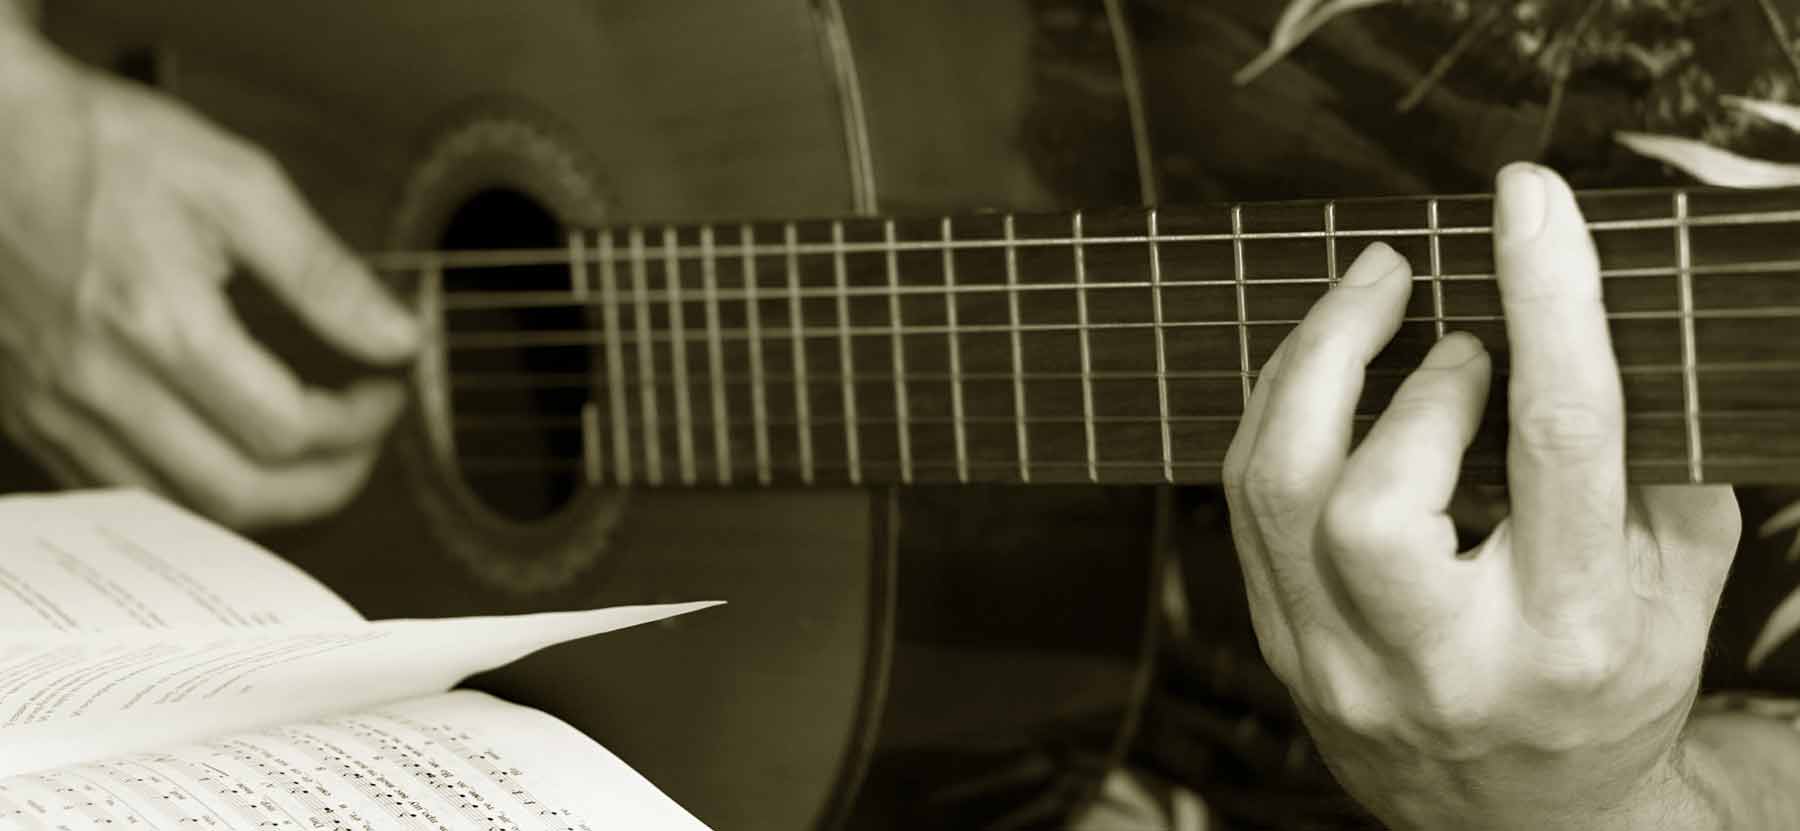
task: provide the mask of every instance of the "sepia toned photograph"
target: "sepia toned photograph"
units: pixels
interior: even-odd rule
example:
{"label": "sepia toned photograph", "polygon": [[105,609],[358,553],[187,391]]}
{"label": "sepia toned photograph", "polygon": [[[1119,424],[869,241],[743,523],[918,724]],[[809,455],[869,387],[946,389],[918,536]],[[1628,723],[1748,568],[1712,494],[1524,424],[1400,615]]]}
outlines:
{"label": "sepia toned photograph", "polygon": [[917,831],[1772,831],[1800,828],[1800,0],[321,0],[291,5],[211,1],[0,0],[0,831]]}

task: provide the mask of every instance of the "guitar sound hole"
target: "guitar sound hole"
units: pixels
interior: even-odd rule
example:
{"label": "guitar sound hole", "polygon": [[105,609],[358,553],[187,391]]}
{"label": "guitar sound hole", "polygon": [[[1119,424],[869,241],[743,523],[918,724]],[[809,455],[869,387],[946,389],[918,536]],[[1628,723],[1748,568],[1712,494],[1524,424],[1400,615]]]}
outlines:
{"label": "guitar sound hole", "polygon": [[[579,343],[544,344],[540,339],[580,334],[588,329],[585,309],[571,292],[571,271],[565,264],[446,267],[443,278],[446,367],[456,463],[469,489],[493,510],[522,522],[546,518],[568,503],[581,485],[583,450],[582,412],[592,385],[592,349]],[[541,204],[518,190],[495,188],[477,192],[455,211],[441,236],[440,247],[447,250],[561,249],[566,243],[564,228]]]}

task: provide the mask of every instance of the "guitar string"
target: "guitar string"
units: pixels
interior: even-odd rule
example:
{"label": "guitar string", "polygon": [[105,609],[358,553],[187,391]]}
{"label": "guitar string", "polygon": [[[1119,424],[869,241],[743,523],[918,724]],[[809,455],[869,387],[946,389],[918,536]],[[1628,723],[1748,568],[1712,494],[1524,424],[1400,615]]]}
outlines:
{"label": "guitar string", "polygon": [[[1217,414],[1157,415],[1033,415],[1026,422],[1033,425],[1081,426],[1090,422],[1096,425],[1217,424],[1237,424],[1242,414]],[[550,428],[568,430],[580,429],[580,418],[573,416],[489,415],[458,416],[458,429],[472,431]],[[1002,427],[1015,425],[1015,417],[1008,415],[965,415],[961,420],[948,416],[912,416],[907,420],[914,426],[948,427],[958,423]],[[1800,418],[1800,408],[1774,410],[1722,410],[1698,413],[1698,418],[1737,421]],[[1684,409],[1661,409],[1626,411],[1626,421],[1686,421],[1691,414]],[[770,426],[841,427],[849,421],[839,415],[811,417],[804,422],[794,418],[771,418]],[[859,415],[854,423],[869,426],[888,426],[898,422],[893,416]],[[1372,422],[1382,413],[1361,411],[1351,414],[1354,422]],[[711,426],[702,421],[695,426]]]}
{"label": "guitar string", "polygon": [[[414,270],[435,260],[447,269],[473,267],[498,268],[568,264],[566,247],[473,250],[389,250],[362,253],[363,263],[382,272]],[[1437,228],[1406,226],[1361,229],[1208,232],[1159,234],[1155,239],[1162,244],[1272,240],[1311,240],[1368,238],[1491,235],[1492,225],[1456,225]],[[883,253],[888,250],[929,252],[1004,248],[1005,240],[963,237],[953,240],[846,241],[840,246],[830,242],[797,242],[792,252],[801,255]],[[1800,209],[1693,215],[1684,223],[1691,228],[1764,225],[1800,222]],[[1013,243],[1019,248],[1147,244],[1152,239],[1146,234],[1021,237]],[[1674,230],[1682,222],[1674,217],[1589,221],[1588,228],[1595,233],[1640,230]],[[718,246],[714,254],[727,257],[786,255],[790,250],[782,245]],[[697,259],[705,254],[698,245],[676,245],[673,252],[678,259]],[[622,226],[637,229],[643,225]]]}
{"label": "guitar string", "polygon": [[[562,456],[532,458],[516,456],[461,457],[457,463],[478,472],[489,470],[564,470],[577,473],[578,463]],[[1800,462],[1800,456],[1765,456],[1723,457],[1709,460],[1708,464],[1716,471],[1785,468]],[[1095,470],[1142,471],[1141,477],[1120,481],[1146,483],[1162,481],[1160,459],[1103,459],[1092,463]],[[1663,457],[1653,456],[1627,457],[1624,464],[1627,469],[1649,468],[1684,474],[1688,461],[1684,455]],[[1090,464],[1086,461],[1062,459],[1033,459],[1032,468],[1040,473],[1046,470],[1068,470],[1070,482],[1082,480]],[[1010,459],[969,459],[965,465],[973,482],[975,472],[990,471],[998,474],[1017,473],[1017,462]],[[938,471],[934,481],[950,481],[957,478],[958,462],[948,459],[921,459],[914,462],[915,471]],[[1221,459],[1184,459],[1177,464],[1179,481],[1189,481],[1186,474],[1192,471],[1218,472],[1224,463]],[[1462,464],[1463,471],[1503,471],[1506,463],[1471,457]],[[866,458],[860,462],[865,471],[881,473],[899,468],[898,459]],[[824,462],[813,467],[815,477],[848,471],[847,465]],[[790,466],[778,466],[773,471],[798,479],[802,469]],[[740,465],[727,472],[734,482],[753,471]],[[1016,482],[1016,478],[997,476],[983,481]]]}
{"label": "guitar string", "polygon": [[[885,372],[859,371],[848,376],[854,384],[888,383],[898,379],[907,383],[950,383],[955,381],[1009,383],[1017,377],[1027,381],[1073,381],[1090,380],[1094,382],[1154,381],[1159,375],[1152,371],[1074,371],[1028,370],[1019,375],[1003,371],[933,372],[929,371]],[[607,375],[591,373],[507,373],[470,371],[450,374],[451,387],[460,389],[519,390],[547,390],[590,386],[592,382],[611,380]],[[1700,374],[1800,372],[1800,360],[1754,360],[1730,362],[1695,362],[1691,367]],[[1170,370],[1160,375],[1172,382],[1219,380],[1237,384],[1241,379],[1256,380],[1261,374],[1255,369]],[[726,372],[721,380],[728,385],[790,385],[813,386],[821,382],[782,373],[763,373],[760,378],[744,373]],[[1681,362],[1626,364],[1619,366],[1623,376],[1683,375],[1690,365]],[[1364,373],[1369,378],[1403,377],[1412,373],[1412,368],[1371,366]],[[673,382],[664,378],[650,378],[652,387],[674,387]],[[640,380],[635,375],[616,376],[628,387]],[[1508,377],[1511,371],[1503,365],[1493,369],[1495,377]],[[840,383],[844,375],[833,375],[829,383]]]}
{"label": "guitar string", "polygon": [[[888,325],[805,326],[761,329],[763,338],[790,338],[794,340],[902,335],[963,335],[1027,333],[1062,333],[1166,329],[1218,329],[1240,327],[1295,327],[1301,322],[1298,318],[1279,319],[1166,321],[1159,325],[1149,321],[1091,322],[1085,327],[1074,323],[990,324],[959,324],[910,325],[898,328]],[[583,330],[501,330],[464,332],[430,336],[430,343],[456,351],[528,348],[559,348],[602,345],[606,339],[602,333]],[[1800,319],[1800,305],[1697,310],[1688,315],[1679,310],[1636,310],[1605,313],[1608,321],[1667,321],[1688,319],[1735,321]],[[1460,314],[1443,316],[1409,316],[1402,319],[1401,324],[1436,324],[1439,320],[1453,324],[1504,323],[1504,315]],[[669,343],[678,338],[671,332],[653,331],[623,337],[622,344]],[[735,327],[718,332],[723,341],[748,341],[748,330]],[[682,333],[679,340],[690,341],[707,337],[700,333]]]}
{"label": "guitar string", "polygon": [[[939,296],[944,295],[1017,293],[1086,290],[1092,291],[1147,289],[1153,285],[1149,280],[1096,281],[1090,278],[1087,282],[1021,282],[1011,287],[1004,283],[963,283],[950,287],[931,284],[846,286],[841,292],[833,286],[802,285],[794,290],[799,297],[833,299],[841,295],[879,299],[897,295]],[[594,304],[592,299],[571,300],[568,292],[553,290],[500,291],[483,289],[445,289],[447,311],[482,311],[532,309],[578,308]],[[1601,269],[1602,280],[1619,281],[1661,277],[1679,278],[1684,274],[1722,278],[1769,276],[1789,276],[1800,270],[1800,258],[1692,266],[1684,272],[1679,266],[1655,266]],[[1498,283],[1497,275],[1489,272],[1419,273],[1412,277],[1413,283]],[[1246,275],[1247,286],[1330,286],[1330,280],[1322,277]],[[1232,288],[1238,284],[1234,278],[1161,281],[1164,289],[1201,288]],[[720,300],[747,300],[746,290],[720,288]],[[772,287],[760,287],[757,292],[765,299],[787,298],[786,293]],[[666,299],[666,291],[652,291],[649,297],[653,303]]]}
{"label": "guitar string", "polygon": [[[1383,230],[1338,232],[1329,227],[1323,232],[1235,233],[1228,235],[1161,235],[1154,232],[1149,236],[1138,238],[1122,237],[1076,238],[1069,240],[1078,248],[1089,245],[1117,242],[1145,242],[1153,246],[1162,241],[1198,241],[1204,239],[1240,243],[1247,239],[1288,238],[1316,238],[1322,236],[1333,242],[1340,233],[1345,236],[1399,236],[1429,234],[1433,249],[1433,274],[1414,278],[1432,281],[1434,296],[1441,281],[1493,281],[1493,275],[1483,274],[1448,275],[1442,273],[1436,262],[1438,236],[1462,233],[1482,233],[1489,229],[1472,226],[1464,228],[1437,228],[1436,217],[1432,217],[1431,228],[1418,231]],[[845,254],[858,248],[891,256],[909,246],[893,243],[891,234],[882,245],[872,247],[842,242],[841,230],[834,232],[834,244],[809,253],[829,253],[838,259],[840,276],[834,289],[812,289],[807,293],[838,298],[840,306],[839,325],[830,332],[813,332],[803,326],[785,333],[798,344],[801,337],[837,335],[847,340],[850,336],[844,299],[851,294],[887,295],[891,299],[906,292],[903,288],[919,293],[942,294],[942,287],[898,287],[890,285],[886,291],[857,287],[860,291],[851,292],[843,282],[841,261]],[[1783,271],[1800,265],[1800,261],[1766,261],[1692,266],[1685,262],[1674,268],[1613,269],[1603,273],[1603,277],[1610,279],[1653,276],[1673,276],[1687,280],[1698,274],[1716,273],[1721,275],[1760,271]],[[1679,319],[1690,324],[1696,318],[1758,318],[1779,319],[1796,316],[1800,307],[1768,307],[1746,310],[1707,310],[1696,314],[1690,307],[1674,311],[1622,312],[1607,315],[1608,319]],[[1238,280],[1200,281],[1159,281],[1154,274],[1152,284],[1136,283],[1098,283],[1083,281],[1083,285],[1033,284],[1021,287],[1014,279],[1004,286],[969,285],[963,288],[968,291],[1007,291],[1015,301],[1020,290],[1053,290],[1058,288],[1082,290],[1143,287],[1148,284],[1155,291],[1164,287],[1186,285],[1242,286]],[[1685,235],[1687,226],[1743,222],[1749,214],[1694,219],[1678,216],[1672,221],[1646,220],[1592,224],[1597,230],[1616,228],[1678,228]],[[534,303],[540,300],[567,296],[548,292],[512,293],[508,296],[496,297],[498,293],[458,289],[457,294],[476,295],[489,302],[473,301],[479,308],[495,308],[494,302],[506,303],[522,299]],[[1689,358],[1684,366],[1671,368],[1662,366],[1622,367],[1622,371],[1649,369],[1687,373],[1690,380],[1698,373],[1710,370],[1727,371],[1733,368],[1768,368],[1771,363],[1740,362],[1732,366],[1715,366],[1700,364]],[[1441,328],[1446,322],[1503,321],[1504,317],[1467,315],[1451,316],[1436,313],[1430,318],[1408,318],[1406,322],[1417,323],[1430,322]],[[1085,335],[1088,328],[1118,328],[1122,326],[1154,329],[1160,337],[1163,329],[1213,324],[1209,321],[1178,321],[1174,327],[1162,320],[1148,324],[1121,324],[1080,327]],[[664,237],[664,245],[657,252],[667,265],[668,272],[675,269],[677,260],[688,255],[672,234]],[[1012,421],[1021,428],[1028,423],[1092,423],[1095,419],[1086,415],[1080,418],[1051,416],[1024,418],[1022,413],[1016,413]],[[919,249],[942,252],[948,260],[952,249],[991,247],[993,241],[972,240],[954,244],[920,244]],[[1681,411],[1640,411],[1629,414],[1635,420],[1678,417],[1691,421],[1696,415],[1691,406]],[[1032,467],[1081,464],[1088,467],[1091,476],[1096,460],[1090,458],[1080,463],[1049,461],[1028,464],[1022,457],[1017,463],[1020,476],[1027,478]],[[1011,332],[1015,340],[1022,331],[1066,330],[1070,328],[1051,325],[1020,326],[1015,320],[1012,326],[988,326],[986,330]],[[894,325],[884,331],[877,329],[872,334],[885,334],[897,338],[906,333],[936,334],[942,332],[942,327],[905,327]],[[1164,414],[1155,418],[1142,418],[1103,416],[1096,419],[1101,423],[1153,422],[1162,424],[1165,431],[1172,419]],[[1249,283],[1278,284],[1314,284],[1332,282],[1329,276],[1325,278],[1299,278],[1251,279]],[[709,265],[721,253],[703,231],[701,260]],[[563,249],[559,264],[572,266],[594,260],[574,250]],[[726,256],[735,255],[748,262],[765,253],[752,244],[741,246],[736,252],[726,251]],[[1171,474],[1166,451],[1161,462],[1104,462],[1100,466],[1109,467],[1138,464],[1146,466],[1161,464],[1166,478]],[[1029,246],[1057,244],[1058,240],[1012,240],[1012,233],[1001,245]],[[1202,416],[1176,416],[1182,422],[1207,421],[1236,421],[1238,416]],[[680,303],[680,287],[670,285],[667,291],[658,293],[657,301]],[[1299,321],[1220,321],[1236,326],[1291,324]],[[1794,415],[1783,411],[1748,411],[1741,415],[1767,418]],[[791,258],[807,249],[794,241],[782,250]],[[944,419],[945,423],[981,423],[982,417]],[[1634,464],[1692,462],[1690,457],[1682,460],[1635,460]],[[903,372],[890,376],[903,390],[907,375]],[[1018,384],[1025,373],[1016,371],[1002,376]],[[859,478],[857,460],[852,459],[849,468],[852,480]],[[956,461],[965,472],[971,463],[980,464],[964,457]],[[947,334],[981,331],[950,326]],[[720,464],[719,476],[722,482],[728,478],[728,468]],[[1167,370],[1152,373],[1161,383],[1167,376]],[[845,373],[842,382],[849,385],[857,374]],[[1713,412],[1702,417],[1725,417],[1731,413]],[[710,382],[716,385],[721,383],[715,368]],[[593,301],[584,295],[576,298],[587,306]],[[1767,456],[1752,461],[1757,464],[1771,463]],[[745,300],[754,296],[754,290],[746,286]],[[1250,373],[1230,373],[1232,378],[1249,377]],[[721,294],[710,299],[713,304],[729,296]],[[1079,377],[1091,381],[1096,376],[1083,372]],[[842,420],[848,425],[859,421],[853,416]],[[633,253],[640,259],[650,252],[640,250]],[[866,327],[858,327],[857,334],[870,334]],[[1358,419],[1373,419],[1375,414],[1359,415]],[[832,419],[821,418],[817,424],[831,423]],[[891,464],[880,460],[871,460],[870,464]],[[708,341],[718,343],[709,330]],[[933,419],[920,419],[921,423],[933,423]],[[1783,212],[1781,221],[1787,221],[1788,212]],[[878,423],[880,419],[870,418],[867,423]],[[925,459],[920,465],[928,466],[933,463]],[[1011,467],[1016,463],[1008,461],[1003,466]],[[803,420],[797,426],[808,427]],[[767,479],[768,472],[758,477]],[[784,334],[776,329],[776,336]]]}

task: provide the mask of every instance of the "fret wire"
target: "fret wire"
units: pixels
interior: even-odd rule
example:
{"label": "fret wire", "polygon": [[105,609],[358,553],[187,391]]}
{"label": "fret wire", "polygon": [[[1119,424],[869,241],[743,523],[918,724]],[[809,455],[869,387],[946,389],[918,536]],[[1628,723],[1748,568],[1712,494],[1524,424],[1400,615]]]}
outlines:
{"label": "fret wire", "polygon": [[[436,253],[448,267],[559,265],[565,253],[560,248],[446,252],[404,251],[369,252],[363,255],[363,262],[380,270],[412,270],[425,255]],[[1688,227],[1706,227],[1800,223],[1800,210],[1729,213],[1690,217]],[[1323,230],[1226,233],[1193,233],[1164,235],[1162,243],[1227,242],[1235,240],[1283,240],[1324,238]],[[1587,224],[1591,232],[1675,229],[1673,219],[1596,220]],[[1426,226],[1336,230],[1335,236],[1343,238],[1427,237],[1433,232]],[[1148,241],[1142,235],[1088,236],[1081,241],[1087,246],[1141,244]],[[1491,235],[1491,226],[1443,226],[1436,230],[1440,236]],[[1020,247],[1070,246],[1076,241],[1071,238],[1022,238]],[[970,239],[953,242],[952,249],[1000,248],[1004,244],[997,240]],[[901,251],[936,251],[943,247],[932,241],[899,241],[896,248]],[[809,243],[796,246],[797,254],[829,254],[832,249],[827,244]],[[878,243],[850,243],[845,253],[879,253],[881,249]],[[752,255],[784,255],[785,247],[752,248]],[[676,256],[696,259],[701,253],[694,247],[676,248]],[[722,255],[741,256],[742,250],[724,248]]]}
{"label": "fret wire", "polygon": [[633,225],[628,233],[634,311],[637,336],[635,341],[640,373],[640,408],[649,446],[645,454],[645,473],[648,484],[657,485],[662,483],[662,462],[659,406],[655,393],[655,364],[647,299],[647,266],[643,228]]}
{"label": "fret wire", "polygon": [[1011,327],[1010,338],[1016,441],[1020,482],[1030,483],[1030,461],[1023,359],[1022,339],[1018,286],[1019,285],[1016,248],[1010,244],[1016,241],[1013,215],[1009,213],[1003,217],[1003,237],[1009,244],[1005,249],[1005,271],[1009,317]]}
{"label": "fret wire", "polygon": [[683,296],[678,259],[671,254],[677,240],[674,226],[665,226],[662,236],[664,252],[664,269],[666,290],[668,294],[669,332],[672,372],[676,381],[675,394],[677,458],[681,480],[684,484],[692,484],[697,477],[693,435],[693,418],[688,373],[687,340]]}
{"label": "fret wire", "polygon": [[715,243],[713,226],[709,224],[701,228],[701,247],[709,254],[702,259],[702,292],[707,335],[708,363],[712,375],[710,387],[712,412],[714,424],[714,462],[719,484],[730,484],[731,463],[730,430],[726,392],[723,382],[723,348],[721,335],[720,306],[716,258],[712,254]]}
{"label": "fret wire", "polygon": [[[482,289],[451,291],[459,299],[446,305],[451,310],[568,306],[563,291],[498,292]],[[1008,290],[1003,284],[965,284],[947,290],[941,286],[901,286],[896,289],[871,286],[852,286],[848,290],[849,295],[884,297],[890,294],[938,296],[946,293],[963,294],[1001,293]],[[1694,275],[1729,277],[1791,272],[1800,269],[1800,260],[1762,261],[1693,266],[1689,272]],[[1677,270],[1671,267],[1633,267],[1601,270],[1601,278],[1611,280],[1677,276]],[[1329,285],[1324,277],[1273,277],[1250,275],[1245,280],[1252,285]],[[1236,279],[1205,279],[1201,280],[1164,280],[1164,289],[1236,286]],[[1497,278],[1492,273],[1444,273],[1436,276],[1437,282],[1495,282]],[[1149,281],[1128,281],[1087,283],[1088,290],[1136,290],[1150,288]],[[1034,283],[1017,286],[1019,292],[1048,291],[1073,291],[1078,287],[1072,283]],[[836,297],[835,289],[827,287],[803,287],[797,290],[802,298]],[[1429,283],[1435,279],[1431,274],[1416,274],[1411,278],[1414,283]],[[742,295],[721,289],[721,300],[742,300]],[[662,293],[651,291],[648,299],[662,303],[666,298]],[[786,297],[784,291],[765,293],[771,297]]]}
{"label": "fret wire", "polygon": [[1340,278],[1338,263],[1337,234],[1335,219],[1335,201],[1327,201],[1323,209],[1328,281],[1329,286],[1335,287]]}
{"label": "fret wire", "polygon": [[[911,431],[909,420],[910,410],[906,372],[902,309],[898,290],[889,292],[888,301],[889,319],[894,331],[891,337],[892,363],[894,368],[893,389],[895,401],[897,449],[900,455],[902,484],[911,484],[913,475],[912,466]],[[890,244],[885,253],[885,265],[888,287],[896,290],[899,285],[898,251],[891,246],[896,240],[895,222],[889,218],[883,222],[883,240]]]}
{"label": "fret wire", "polygon": [[1240,205],[1233,205],[1230,211],[1231,223],[1233,231],[1231,238],[1232,242],[1236,296],[1237,327],[1240,365],[1240,375],[1242,379],[1242,406],[1247,411],[1252,392],[1248,343],[1248,326],[1245,269],[1242,230],[1242,210]]}
{"label": "fret wire", "polygon": [[[956,296],[955,291],[946,291],[946,332],[951,377],[952,411],[954,420],[953,433],[959,480],[966,482],[968,477],[968,462],[966,430],[963,423],[964,411],[962,376]],[[956,284],[954,249],[949,245],[953,240],[952,218],[946,216],[940,220],[940,236],[945,245],[942,251],[943,280],[946,289],[953,289]]]}
{"label": "fret wire", "polygon": [[834,249],[832,256],[835,285],[837,289],[836,304],[840,335],[840,347],[839,368],[842,375],[842,403],[845,414],[845,442],[850,482],[859,485],[861,478],[859,435],[856,427],[857,405],[854,385],[851,380],[854,370],[847,288],[847,265],[844,250],[843,222],[834,220],[831,224],[831,232]]}
{"label": "fret wire", "polygon": [[634,471],[629,446],[626,442],[629,429],[629,420],[625,388],[618,380],[625,374],[622,351],[623,333],[621,329],[616,266],[611,254],[615,245],[612,230],[606,230],[599,233],[599,249],[608,254],[600,261],[602,317],[606,337],[605,357],[609,380],[607,385],[610,420],[613,433],[615,479],[622,485],[632,484]]}
{"label": "fret wire", "polygon": [[[603,478],[603,464],[599,424],[597,410],[590,385],[588,400],[583,402],[581,413],[583,426],[582,441],[585,482],[591,486],[600,483]],[[585,254],[584,231],[572,230],[566,236],[569,255],[571,290],[573,295],[584,302],[589,294],[589,260]]]}
{"label": "fret wire", "polygon": [[[772,480],[769,430],[765,384],[765,373],[761,326],[756,260],[754,255],[746,253],[742,257],[743,280],[745,285],[746,323],[749,333],[749,351],[754,452],[757,480],[767,486]],[[740,225],[739,234],[743,248],[748,251],[754,247],[754,228],[747,222]]]}
{"label": "fret wire", "polygon": [[1083,420],[1086,457],[1090,482],[1098,482],[1097,453],[1097,439],[1094,419],[1093,378],[1090,341],[1088,329],[1089,325],[1085,255],[1081,241],[1083,234],[1082,212],[1075,211],[1071,220],[1071,236],[1075,241],[1073,248],[1078,322],[1078,337]]}
{"label": "fret wire", "polygon": [[600,441],[601,430],[599,422],[597,405],[592,401],[587,401],[581,406],[580,415],[585,480],[590,486],[599,484],[603,477],[604,463]]}
{"label": "fret wire", "polygon": [[1692,258],[1690,234],[1688,228],[1689,208],[1686,190],[1678,190],[1674,195],[1674,217],[1676,221],[1676,236],[1681,337],[1682,341],[1683,393],[1688,460],[1689,482],[1700,483],[1704,478],[1701,430],[1699,420],[1699,394],[1693,294],[1691,274]]}
{"label": "fret wire", "polygon": [[1171,428],[1169,424],[1169,404],[1166,351],[1162,300],[1160,255],[1157,240],[1158,223],[1156,208],[1147,210],[1146,219],[1151,284],[1152,326],[1155,355],[1155,368],[1159,415],[1161,419],[1160,435],[1162,450],[1164,476],[1167,481],[1174,482]]}
{"label": "fret wire", "polygon": [[810,419],[810,399],[806,377],[807,365],[803,332],[804,324],[801,300],[798,294],[799,277],[797,229],[795,223],[790,221],[784,224],[784,238],[786,277],[789,290],[789,333],[794,373],[797,380],[794,391],[797,420],[797,439],[803,470],[803,481],[809,484],[813,482],[813,452]]}
{"label": "fret wire", "polygon": [[1434,327],[1435,337],[1440,340],[1446,335],[1445,310],[1443,287],[1444,279],[1441,251],[1441,237],[1439,233],[1439,201],[1433,197],[1427,204],[1428,224],[1431,230],[1429,241],[1429,257],[1430,261]]}
{"label": "fret wire", "polygon": [[585,243],[582,231],[572,230],[566,234],[566,246],[568,254],[567,263],[570,275],[570,292],[576,299],[584,304],[589,300],[589,272],[590,261],[585,252]]}

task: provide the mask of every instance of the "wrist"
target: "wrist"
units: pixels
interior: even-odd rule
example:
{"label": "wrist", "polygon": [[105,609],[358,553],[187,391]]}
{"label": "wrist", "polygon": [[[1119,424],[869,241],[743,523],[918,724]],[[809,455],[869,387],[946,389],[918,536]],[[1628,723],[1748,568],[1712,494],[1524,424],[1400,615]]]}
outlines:
{"label": "wrist", "polygon": [[1734,827],[1727,811],[1729,778],[1711,748],[1697,746],[1684,735],[1633,763],[1628,748],[1614,747],[1602,753],[1556,758],[1512,758],[1426,766],[1402,784],[1380,776],[1361,778],[1333,766],[1341,781],[1395,831],[1431,831],[1450,827],[1498,831],[1709,831]]}
{"label": "wrist", "polygon": [[1591,828],[1600,831],[1675,831],[1723,831],[1733,826],[1725,808],[1727,801],[1719,790],[1729,782],[1711,751],[1690,741],[1684,736],[1633,790],[1625,801],[1591,821],[1571,821],[1568,828]]}

